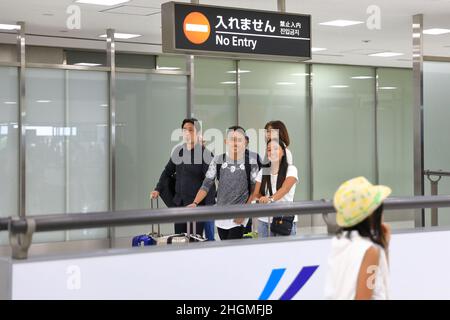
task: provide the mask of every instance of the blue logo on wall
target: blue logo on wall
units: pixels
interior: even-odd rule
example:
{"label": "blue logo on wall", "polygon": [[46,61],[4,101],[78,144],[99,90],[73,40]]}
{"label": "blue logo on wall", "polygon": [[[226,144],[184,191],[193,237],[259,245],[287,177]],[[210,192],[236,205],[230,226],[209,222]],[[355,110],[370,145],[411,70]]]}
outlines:
{"label": "blue logo on wall", "polygon": [[[314,266],[307,266],[302,268],[294,280],[280,298],[280,300],[291,300],[300,290],[312,276],[319,266],[318,265]],[[284,267],[279,269],[273,269],[265,286],[258,300],[268,300],[280,281],[286,270]]]}

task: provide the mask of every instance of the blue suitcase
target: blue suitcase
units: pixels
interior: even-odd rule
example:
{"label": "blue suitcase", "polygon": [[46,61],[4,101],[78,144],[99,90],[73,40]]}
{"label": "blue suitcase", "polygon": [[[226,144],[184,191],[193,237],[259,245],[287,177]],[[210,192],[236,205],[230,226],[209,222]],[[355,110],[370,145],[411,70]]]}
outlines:
{"label": "blue suitcase", "polygon": [[153,236],[149,235],[139,235],[132,238],[132,247],[148,246],[152,245],[156,245],[157,243]]}
{"label": "blue suitcase", "polygon": [[[156,234],[154,231],[154,227],[152,224],[152,231],[150,234],[146,234],[140,235],[133,237],[132,242],[132,247],[149,246],[158,244],[156,239],[161,236],[160,233],[160,226],[158,223],[158,231]],[[156,208],[159,208],[159,202],[157,198],[156,201]],[[151,201],[151,209],[154,209],[153,200],[152,198]]]}

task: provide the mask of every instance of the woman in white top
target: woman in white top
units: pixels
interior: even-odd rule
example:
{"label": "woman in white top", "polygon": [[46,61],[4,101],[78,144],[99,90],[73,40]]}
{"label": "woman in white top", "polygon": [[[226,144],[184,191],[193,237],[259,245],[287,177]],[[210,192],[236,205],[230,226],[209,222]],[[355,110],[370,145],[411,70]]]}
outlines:
{"label": "woman in white top", "polygon": [[286,148],[285,153],[286,151],[286,158],[289,165],[293,165],[293,157],[291,152],[288,148],[290,144],[290,140],[287,128],[283,122],[279,120],[273,120],[266,123],[265,127],[265,131],[266,143],[270,140],[281,140],[284,144]]}
{"label": "woman in white top", "polygon": [[326,283],[325,295],[326,299],[354,300],[367,299],[380,300],[388,299],[389,279],[388,256],[388,250],[390,238],[390,227],[383,223],[383,202],[392,191],[389,187],[372,185],[363,177],[358,177],[350,180],[341,185],[334,196],[334,205],[337,213],[336,220],[341,229],[332,241],[332,248],[329,260],[329,270]]}
{"label": "woman in white top", "polygon": [[[294,199],[296,184],[298,180],[297,167],[288,164],[286,154],[286,148],[283,142],[277,140],[268,140],[266,151],[269,164],[260,170],[255,180],[256,182],[252,196],[252,200],[259,199],[259,203],[284,202],[282,201],[292,202]],[[257,228],[259,237],[267,237],[269,224],[273,219],[272,218],[259,218]],[[297,216],[295,216],[292,228],[291,235],[296,235],[296,228]],[[269,188],[273,192],[270,196]],[[271,232],[272,237],[277,235]]]}

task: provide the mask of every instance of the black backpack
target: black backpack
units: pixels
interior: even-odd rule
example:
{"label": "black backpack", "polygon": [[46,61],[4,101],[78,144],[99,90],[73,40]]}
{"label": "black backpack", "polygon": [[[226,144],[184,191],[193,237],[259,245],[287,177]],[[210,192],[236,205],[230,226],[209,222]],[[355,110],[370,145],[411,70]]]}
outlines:
{"label": "black backpack", "polygon": [[[245,154],[245,158],[244,162],[247,179],[249,196],[250,197],[253,191],[251,181],[251,171],[250,156],[249,151],[250,150],[246,149]],[[221,156],[222,160],[222,163],[218,163],[217,166],[216,173],[217,171],[217,180],[221,179],[220,178],[220,170],[222,165],[226,160],[226,154],[222,154]],[[245,232],[243,233],[250,233],[252,230],[252,219],[249,219],[247,224],[245,227]],[[258,169],[261,167],[261,162],[258,154],[256,161],[257,161]]]}
{"label": "black backpack", "polygon": [[[251,176],[251,167],[249,153],[247,149],[245,152],[245,158],[244,162],[247,179],[248,189],[249,193],[249,197],[252,194],[253,190],[252,191]],[[217,179],[219,182],[220,178],[220,170],[223,163],[225,163],[226,159],[226,155],[225,153],[220,156],[222,159],[222,163],[217,163],[217,170],[216,168],[217,175]],[[259,168],[259,163],[258,166]]]}

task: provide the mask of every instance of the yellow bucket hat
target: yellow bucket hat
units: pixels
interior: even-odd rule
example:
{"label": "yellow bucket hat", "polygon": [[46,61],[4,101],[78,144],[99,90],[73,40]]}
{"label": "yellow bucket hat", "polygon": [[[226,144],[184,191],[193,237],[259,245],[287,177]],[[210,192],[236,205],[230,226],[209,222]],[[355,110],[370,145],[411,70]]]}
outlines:
{"label": "yellow bucket hat", "polygon": [[336,219],[337,224],[341,227],[351,227],[361,222],[372,214],[391,193],[391,189],[389,187],[380,185],[373,185],[364,177],[357,177],[343,183],[336,192],[334,196],[334,206],[337,212]]}

